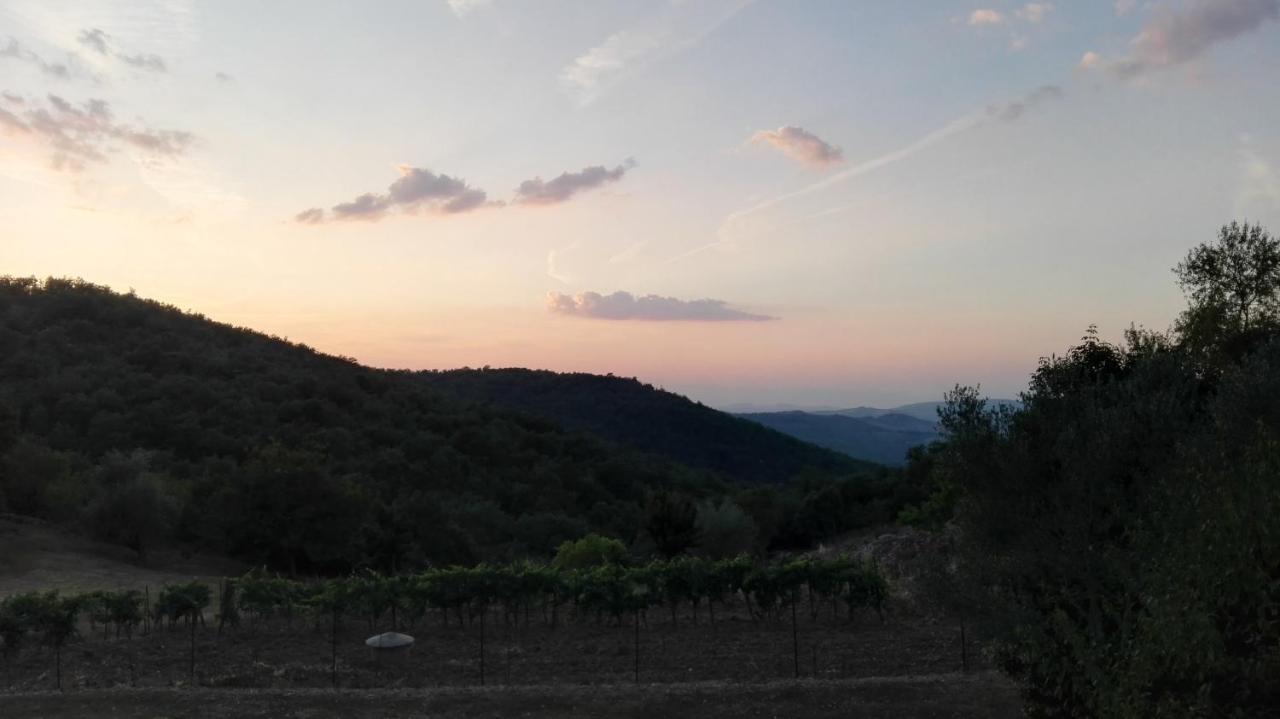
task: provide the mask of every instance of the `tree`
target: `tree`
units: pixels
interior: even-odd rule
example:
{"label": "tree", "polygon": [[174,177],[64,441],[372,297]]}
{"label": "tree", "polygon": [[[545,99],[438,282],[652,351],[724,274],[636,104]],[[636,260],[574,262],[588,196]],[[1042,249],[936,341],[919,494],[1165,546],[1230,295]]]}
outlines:
{"label": "tree", "polygon": [[652,495],[646,509],[645,526],[659,553],[664,557],[670,559],[698,545],[700,539],[697,523],[697,508],[688,497],[666,490],[659,490]]}
{"label": "tree", "polygon": [[946,587],[954,608],[986,626],[999,665],[1021,681],[1032,716],[1254,716],[1280,704],[1280,628],[1275,619],[1280,600],[1280,549],[1274,527],[1280,496],[1280,329],[1274,241],[1258,228],[1229,225],[1215,246],[1201,245],[1176,269],[1188,292],[1189,307],[1174,338],[1130,328],[1123,346],[1103,342],[1094,328],[1064,355],[1042,359],[1016,412],[989,411],[976,389],[958,388],[939,415],[946,433],[927,470],[954,510],[954,552],[929,583]]}
{"label": "tree", "polygon": [[705,501],[698,506],[697,517],[697,524],[700,541],[700,553],[713,559],[723,559],[750,552],[754,549],[757,537],[757,528],[752,518],[735,503],[729,500],[723,500],[719,502]]}
{"label": "tree", "polygon": [[1255,340],[1280,323],[1280,240],[1272,236],[1259,225],[1231,223],[1222,227],[1216,242],[1199,244],[1174,269],[1180,286],[1188,298],[1189,306],[1179,320],[1178,327],[1183,337],[1197,349],[1212,354],[1224,352],[1231,357],[1238,357],[1255,344]]}
{"label": "tree", "polygon": [[557,550],[551,566],[558,570],[586,569],[599,566],[623,564],[628,556],[626,545],[619,540],[591,533],[575,541],[564,541]]}
{"label": "tree", "polygon": [[149,549],[158,545],[170,536],[177,509],[176,502],[166,494],[164,478],[150,471],[148,454],[136,451],[131,455],[113,453],[108,455],[98,469],[98,493],[85,510],[86,524],[97,538],[132,548],[144,562]]}

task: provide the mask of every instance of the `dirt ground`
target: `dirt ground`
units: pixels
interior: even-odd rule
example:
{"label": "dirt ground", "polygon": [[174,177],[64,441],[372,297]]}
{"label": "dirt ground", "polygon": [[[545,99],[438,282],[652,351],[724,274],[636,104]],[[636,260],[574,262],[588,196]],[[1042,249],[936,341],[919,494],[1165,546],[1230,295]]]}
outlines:
{"label": "dirt ground", "polygon": [[124,548],[98,543],[38,521],[10,515],[0,515],[0,596],[53,589],[69,592],[98,590],[141,589],[146,586],[157,588],[165,583],[187,581],[197,577],[212,581],[218,577],[238,574],[246,570],[243,565],[225,559],[209,557],[184,557],[171,551],[150,557],[145,566],[139,564],[134,552]]}
{"label": "dirt ground", "polygon": [[[883,622],[874,613],[833,617],[829,606],[819,606],[817,619],[801,611],[793,634],[789,614],[757,624],[741,605],[718,607],[713,627],[703,609],[697,625],[686,608],[673,623],[668,611],[651,610],[641,623],[638,641],[633,617],[620,624],[582,617],[550,627],[536,608],[526,621],[509,623],[495,610],[482,626],[432,614],[394,627],[418,640],[410,652],[390,661],[372,656],[363,639],[393,627],[352,618],[338,624],[336,673],[329,620],[303,617],[244,623],[219,635],[211,609],[208,625],[191,634],[184,626],[164,627],[121,639],[85,624],[80,637],[56,654],[32,641],[0,666],[0,716],[233,717],[427,716],[460,717],[509,716],[883,716],[910,717],[1017,716],[1016,687],[995,673],[970,646],[967,672],[962,672],[958,629],[951,623],[891,610]],[[0,595],[49,588],[75,591],[150,587],[153,595],[163,583],[237,574],[244,569],[213,558],[155,557],[144,567],[127,553],[42,526],[0,519]],[[64,693],[56,692],[59,663]]]}
{"label": "dirt ground", "polygon": [[617,717],[621,718],[684,717],[743,719],[756,717],[883,718],[1020,717],[1017,694],[1005,679],[988,672],[880,679],[774,681],[755,683],[707,682],[668,684],[573,686],[568,685],[407,690],[223,690],[127,689],[48,694],[21,694],[2,697],[5,716],[63,718],[93,716],[147,719],[154,717],[305,717],[309,719],[384,717]]}

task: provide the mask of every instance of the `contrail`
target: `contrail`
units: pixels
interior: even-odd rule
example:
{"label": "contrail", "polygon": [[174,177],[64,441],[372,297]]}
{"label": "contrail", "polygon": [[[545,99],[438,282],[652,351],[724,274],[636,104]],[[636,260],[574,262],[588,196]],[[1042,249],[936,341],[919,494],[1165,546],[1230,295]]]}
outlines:
{"label": "contrail", "polygon": [[729,215],[723,221],[717,231],[717,240],[671,258],[668,263],[678,261],[715,247],[730,244],[728,234],[733,224],[741,219],[790,200],[814,193],[905,159],[947,138],[976,126],[986,119],[988,112],[974,112],[956,119],[946,125],[903,147],[876,158],[858,164],[797,190],[780,195]]}

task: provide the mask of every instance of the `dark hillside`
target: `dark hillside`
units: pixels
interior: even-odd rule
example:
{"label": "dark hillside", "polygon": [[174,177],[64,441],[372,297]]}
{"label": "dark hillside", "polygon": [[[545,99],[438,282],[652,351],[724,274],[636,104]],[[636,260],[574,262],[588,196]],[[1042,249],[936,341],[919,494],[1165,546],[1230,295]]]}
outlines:
{"label": "dark hillside", "polygon": [[[753,515],[757,542],[803,544],[856,524],[892,516],[901,500],[886,469],[859,463],[630,380],[522,371],[428,374],[373,369],[287,341],[79,281],[0,278],[0,510],[82,527],[99,539],[131,547],[140,554],[177,543],[291,570],[343,571],[364,565],[391,571],[425,564],[547,556],[559,543],[594,532],[643,545],[646,507],[655,490],[670,489],[695,501],[741,497]],[[725,480],[769,481],[779,485],[798,473],[805,482],[752,492]],[[831,505],[829,492],[849,497],[846,504]],[[486,391],[508,400],[487,402]]]}
{"label": "dark hillside", "polygon": [[724,493],[720,480],[661,457],[640,454],[524,414],[478,406],[437,394],[411,373],[375,370],[298,345],[79,281],[0,279],[0,510],[61,520],[79,519],[106,538],[143,550],[175,533],[179,538],[247,559],[285,566],[341,567],[364,563],[388,567],[408,561],[465,561],[513,553],[548,551],[561,541],[594,531],[633,540],[648,491],[671,486],[698,497]]}
{"label": "dark hillside", "polygon": [[467,400],[484,401],[498,407],[522,410],[546,418],[566,427],[586,431],[641,450],[670,457],[689,466],[710,470],[736,481],[774,483],[786,481],[807,468],[847,475],[875,472],[875,466],[808,443],[638,381],[620,377],[520,369],[466,370],[420,373],[430,387]]}

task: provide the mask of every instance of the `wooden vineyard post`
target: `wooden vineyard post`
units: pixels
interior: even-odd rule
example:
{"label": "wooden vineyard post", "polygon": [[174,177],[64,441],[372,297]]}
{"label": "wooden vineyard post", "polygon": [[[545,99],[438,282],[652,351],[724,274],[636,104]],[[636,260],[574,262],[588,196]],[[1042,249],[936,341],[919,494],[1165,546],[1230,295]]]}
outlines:
{"label": "wooden vineyard post", "polygon": [[338,612],[335,604],[332,615],[331,634],[331,683],[333,688],[337,689],[337,657],[336,653],[337,641],[337,634]]}
{"label": "wooden vineyard post", "polygon": [[190,617],[190,642],[189,665],[189,682],[194,688],[195,682],[195,641],[196,619],[194,611]]}
{"label": "wooden vineyard post", "polygon": [[967,648],[965,628],[965,624],[963,619],[961,619],[960,626],[961,653],[962,655],[962,671],[967,672],[968,668],[967,655]]}
{"label": "wooden vineyard post", "polygon": [[640,653],[640,611],[636,609],[634,619],[634,680],[637,684],[639,681]]}
{"label": "wooden vineyard post", "polygon": [[796,608],[797,598],[796,593],[793,589],[793,595],[791,604],[793,641],[793,654],[794,672],[795,678],[799,679],[800,673],[799,669],[798,646],[798,637]]}
{"label": "wooden vineyard post", "polygon": [[482,608],[480,615],[480,679],[481,686],[485,686],[485,618],[486,610]]}

